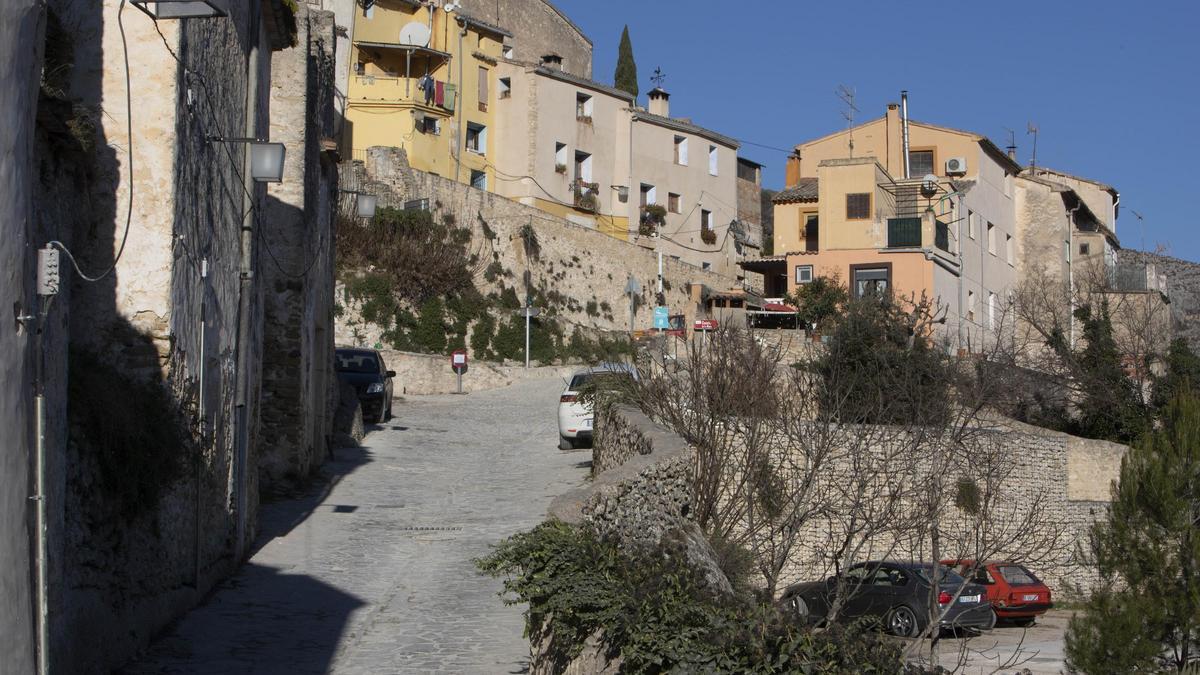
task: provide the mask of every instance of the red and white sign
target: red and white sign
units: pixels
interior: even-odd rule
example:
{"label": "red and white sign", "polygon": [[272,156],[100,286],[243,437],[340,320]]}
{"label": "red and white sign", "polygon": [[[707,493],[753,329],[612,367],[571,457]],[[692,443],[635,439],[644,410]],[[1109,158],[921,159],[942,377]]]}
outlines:
{"label": "red and white sign", "polygon": [[714,319],[699,319],[694,322],[694,331],[701,332],[715,331],[718,327],[718,321]]}
{"label": "red and white sign", "polygon": [[466,350],[455,350],[451,355],[451,365],[453,370],[457,371],[466,369],[468,360]]}

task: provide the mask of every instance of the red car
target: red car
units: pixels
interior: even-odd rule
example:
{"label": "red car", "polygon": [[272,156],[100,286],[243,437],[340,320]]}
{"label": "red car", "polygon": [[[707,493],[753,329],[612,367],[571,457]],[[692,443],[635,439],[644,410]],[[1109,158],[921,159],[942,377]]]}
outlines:
{"label": "red car", "polygon": [[1029,570],[1020,564],[998,561],[979,563],[973,560],[943,560],[942,564],[956,570],[964,577],[984,587],[998,620],[1014,623],[1019,626],[1033,625],[1037,617],[1045,613],[1052,605],[1050,589]]}

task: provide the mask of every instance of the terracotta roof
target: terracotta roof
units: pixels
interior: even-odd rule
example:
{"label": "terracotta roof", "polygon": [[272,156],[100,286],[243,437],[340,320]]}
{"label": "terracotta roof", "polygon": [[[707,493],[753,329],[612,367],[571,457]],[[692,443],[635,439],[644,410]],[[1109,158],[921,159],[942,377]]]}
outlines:
{"label": "terracotta roof", "polygon": [[818,178],[800,178],[797,185],[786,188],[778,193],[771,199],[774,204],[817,201],[819,195],[818,190]]}

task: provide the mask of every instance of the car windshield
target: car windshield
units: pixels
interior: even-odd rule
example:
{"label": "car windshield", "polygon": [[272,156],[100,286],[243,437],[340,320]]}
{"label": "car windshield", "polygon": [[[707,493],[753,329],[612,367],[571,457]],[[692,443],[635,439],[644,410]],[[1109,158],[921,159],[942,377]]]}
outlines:
{"label": "car windshield", "polygon": [[1032,585],[1040,582],[1031,572],[1018,565],[1000,565],[999,571],[1007,583],[1014,585]]}
{"label": "car windshield", "polygon": [[[944,584],[963,584],[965,579],[952,569],[938,564],[937,571],[939,585]],[[933,566],[928,565],[917,568],[917,572],[924,581],[929,582],[933,572]]]}
{"label": "car windshield", "polygon": [[336,363],[335,367],[338,372],[355,373],[378,373],[380,369],[376,355],[365,352],[338,352],[335,359]]}
{"label": "car windshield", "polygon": [[572,379],[569,385],[569,389],[573,391],[577,391],[588,383],[591,379],[591,374],[577,374]]}

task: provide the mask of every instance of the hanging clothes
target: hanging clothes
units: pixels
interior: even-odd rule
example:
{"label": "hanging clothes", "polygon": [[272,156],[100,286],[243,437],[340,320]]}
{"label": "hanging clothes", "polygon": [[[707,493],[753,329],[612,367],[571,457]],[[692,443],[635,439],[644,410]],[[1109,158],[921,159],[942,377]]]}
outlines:
{"label": "hanging clothes", "polygon": [[443,106],[444,100],[444,90],[445,86],[443,82],[437,80],[436,85],[435,100],[435,104],[439,106]]}
{"label": "hanging clothes", "polygon": [[445,86],[444,99],[444,103],[443,107],[452,112],[454,111],[455,107],[456,89],[456,85],[447,83]]}
{"label": "hanging clothes", "polygon": [[424,93],[424,101],[426,105],[431,105],[435,96],[433,79],[427,73],[418,81],[418,88]]}

